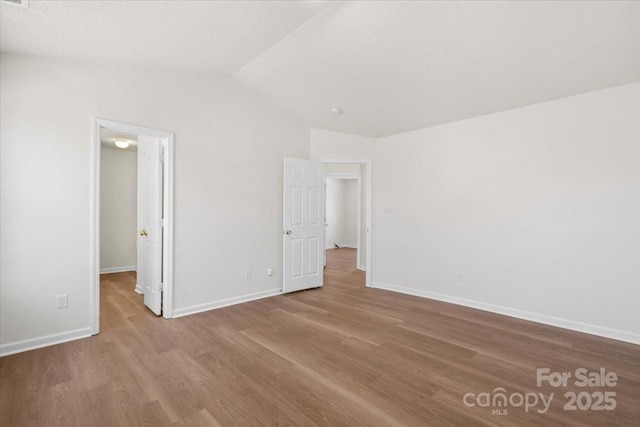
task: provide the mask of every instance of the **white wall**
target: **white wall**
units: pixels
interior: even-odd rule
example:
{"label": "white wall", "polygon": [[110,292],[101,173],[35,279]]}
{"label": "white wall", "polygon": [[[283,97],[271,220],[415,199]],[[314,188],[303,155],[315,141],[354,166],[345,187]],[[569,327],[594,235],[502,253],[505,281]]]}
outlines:
{"label": "white wall", "polygon": [[379,141],[374,172],[375,216],[375,280],[379,286],[439,298],[640,343],[640,83],[637,83],[385,138]]}
{"label": "white wall", "polygon": [[312,159],[321,160],[351,160],[356,159],[375,161],[376,151],[376,143],[377,139],[361,136],[319,129],[312,128],[310,132],[310,154]]}
{"label": "white wall", "polygon": [[357,210],[358,198],[358,179],[345,179],[347,180],[342,180],[344,189],[343,210],[344,208],[343,227],[343,234],[338,237],[339,242],[344,246],[353,248],[357,247],[357,238],[358,214]]}
{"label": "white wall", "polygon": [[335,248],[334,243],[341,247],[350,247],[355,248],[357,245],[357,195],[358,197],[357,179],[327,178],[326,197],[326,207],[327,221],[325,243],[327,249]]}
{"label": "white wall", "polygon": [[[88,334],[91,323],[89,310],[90,250],[92,117],[97,117],[175,132],[175,286],[174,303],[178,315],[209,308],[229,299],[264,295],[282,288],[282,156],[309,158],[309,129],[230,78],[203,73],[119,65],[101,65],[5,54],[0,59],[1,238],[0,247],[0,352]],[[69,308],[56,310],[56,294],[69,293]],[[254,269],[253,279],[244,279],[245,267]],[[274,276],[267,277],[267,266],[274,266]]]}
{"label": "white wall", "polygon": [[390,137],[379,140],[315,129],[311,131],[311,157],[319,159],[371,158],[373,166],[373,265],[368,269],[375,286],[430,297],[628,341],[640,343],[640,135],[640,82]]}
{"label": "white wall", "polygon": [[330,249],[334,248],[334,242],[336,242],[340,224],[339,223],[341,216],[341,202],[344,198],[343,191],[344,189],[339,179],[326,178],[326,217],[325,238],[325,248]]}
{"label": "white wall", "polygon": [[103,148],[101,149],[100,188],[100,268],[103,272],[136,270],[137,219],[137,152],[127,150]]}
{"label": "white wall", "polygon": [[325,163],[324,166],[324,171],[326,175],[334,175],[338,174],[347,175],[355,175],[360,174],[360,165],[356,163],[357,164],[337,163]]}

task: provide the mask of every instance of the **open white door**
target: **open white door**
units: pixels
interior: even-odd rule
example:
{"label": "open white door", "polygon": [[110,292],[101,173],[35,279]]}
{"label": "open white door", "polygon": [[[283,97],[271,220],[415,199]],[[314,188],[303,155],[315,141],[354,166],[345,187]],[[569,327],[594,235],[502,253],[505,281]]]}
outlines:
{"label": "open white door", "polygon": [[283,199],[284,209],[283,240],[283,293],[323,286],[324,223],[324,191],[323,164],[319,162],[284,157],[284,195]]}
{"label": "open white door", "polygon": [[162,143],[156,138],[139,136],[138,141],[139,195],[140,199],[139,208],[139,216],[140,220],[138,241],[139,253],[137,271],[137,281],[144,294],[144,304],[157,315],[161,315],[162,299],[162,200]]}

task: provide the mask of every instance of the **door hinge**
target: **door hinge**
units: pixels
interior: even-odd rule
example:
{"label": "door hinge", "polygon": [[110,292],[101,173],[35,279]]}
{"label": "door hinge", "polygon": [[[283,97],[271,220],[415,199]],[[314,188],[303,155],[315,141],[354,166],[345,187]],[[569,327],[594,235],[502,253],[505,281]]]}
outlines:
{"label": "door hinge", "polygon": [[166,285],[163,281],[161,284],[161,291],[164,292],[166,291]]}

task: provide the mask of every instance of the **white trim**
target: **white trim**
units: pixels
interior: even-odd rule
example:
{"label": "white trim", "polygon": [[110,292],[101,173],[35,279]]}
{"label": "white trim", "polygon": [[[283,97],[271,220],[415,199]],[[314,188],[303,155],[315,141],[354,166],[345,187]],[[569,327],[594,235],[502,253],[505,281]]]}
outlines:
{"label": "white trim", "polygon": [[91,187],[90,191],[91,197],[90,258],[91,277],[90,284],[90,298],[89,305],[91,328],[91,333],[94,335],[99,333],[100,288],[100,238],[100,196],[100,154],[101,150],[100,137],[100,131],[101,125],[100,121],[95,118],[93,119],[92,140],[92,168]]}
{"label": "white trim", "polygon": [[322,159],[316,160],[323,163],[328,163],[333,164],[337,163],[342,164],[359,164],[368,163],[372,161],[370,159],[366,159],[362,158],[364,159]]}
{"label": "white trim", "polygon": [[540,314],[481,302],[412,288],[398,286],[386,283],[377,282],[371,287],[386,290],[431,299],[504,315],[520,319],[562,328],[603,337],[636,344],[640,344],[640,334],[600,326],[557,317]]}
{"label": "white trim", "polygon": [[[372,242],[374,238],[372,226],[373,210],[372,176],[372,161],[369,159],[320,159],[317,161],[327,164],[365,164],[367,170],[366,207],[367,205],[366,220],[366,230],[364,230],[366,237],[365,241],[366,253],[365,262],[367,266],[358,266],[358,269],[365,271],[365,287],[372,287],[374,267],[375,259],[372,252]],[[361,262],[358,259],[358,264]]]}
{"label": "white trim", "polygon": [[115,273],[132,271],[136,271],[137,269],[135,265],[131,266],[122,266],[118,267],[104,268],[100,269],[100,274],[108,274]]}
{"label": "white trim", "polygon": [[252,301],[282,294],[282,288],[276,289],[249,294],[237,297],[230,298],[187,307],[174,310],[173,314],[175,318],[181,317],[224,307]]}
{"label": "white trim", "polygon": [[174,137],[173,133],[94,117],[92,123],[92,159],[91,200],[92,205],[91,216],[91,244],[90,248],[92,280],[90,286],[90,304],[91,330],[93,335],[99,334],[99,311],[100,303],[99,280],[100,270],[99,266],[100,252],[100,198],[100,129],[103,128],[157,138],[161,140],[164,145],[164,183],[163,192],[164,196],[163,205],[164,232],[163,245],[163,280],[165,288],[163,295],[163,318],[173,318],[173,241],[174,159]]}
{"label": "white trim", "polygon": [[144,292],[141,286],[137,283],[134,289],[135,292],[141,295],[144,295]]}
{"label": "white trim", "polygon": [[16,342],[4,344],[0,346],[0,357],[23,352],[75,340],[92,336],[92,328],[89,327],[79,329],[48,335]]}
{"label": "white trim", "polygon": [[367,172],[367,200],[366,227],[366,253],[364,271],[366,272],[365,277],[365,281],[367,288],[372,286],[375,262],[374,254],[372,249],[373,245],[373,241],[375,237],[373,231],[373,191],[372,186],[373,182],[372,167],[372,162],[368,161],[366,164]]}
{"label": "white trim", "polygon": [[173,301],[174,291],[173,287],[174,247],[174,137],[173,133],[167,133],[166,143],[163,154],[163,178],[164,183],[163,194],[163,289],[163,318],[173,318]]}

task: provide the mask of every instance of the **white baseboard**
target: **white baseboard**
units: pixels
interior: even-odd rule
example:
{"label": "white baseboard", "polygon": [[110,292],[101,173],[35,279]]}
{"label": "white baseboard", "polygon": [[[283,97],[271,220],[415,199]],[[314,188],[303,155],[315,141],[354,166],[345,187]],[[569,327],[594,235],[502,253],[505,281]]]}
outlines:
{"label": "white baseboard", "polygon": [[181,317],[202,312],[233,305],[265,298],[283,294],[282,293],[282,288],[259,292],[212,302],[176,309],[173,310],[173,318]]}
{"label": "white baseboard", "polygon": [[66,342],[78,339],[90,337],[92,333],[91,327],[88,327],[55,334],[48,335],[26,340],[0,345],[0,357],[23,352]]}
{"label": "white baseboard", "polygon": [[100,274],[106,274],[124,272],[132,271],[136,271],[138,268],[134,265],[132,266],[126,266],[116,267],[106,268],[100,269]]}
{"label": "white baseboard", "polygon": [[385,283],[377,282],[371,284],[371,287],[441,301],[517,318],[571,330],[627,342],[634,344],[640,344],[640,334],[580,322],[506,307],[466,299],[412,288],[403,287]]}
{"label": "white baseboard", "polygon": [[357,269],[363,271],[367,271],[366,266],[360,265],[359,266],[358,264]]}
{"label": "white baseboard", "polygon": [[134,289],[135,292],[141,295],[144,295],[144,293],[142,288],[137,282],[136,285]]}

